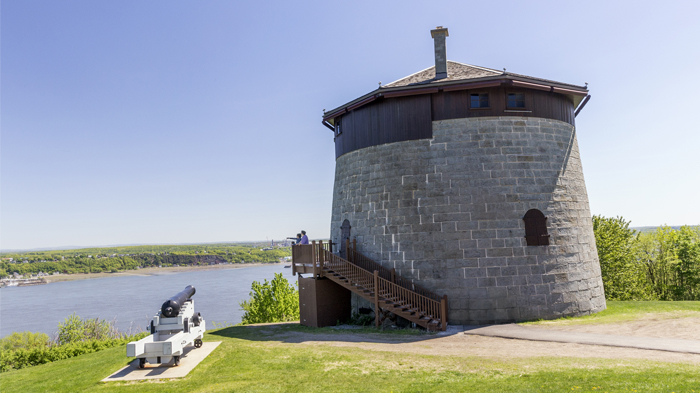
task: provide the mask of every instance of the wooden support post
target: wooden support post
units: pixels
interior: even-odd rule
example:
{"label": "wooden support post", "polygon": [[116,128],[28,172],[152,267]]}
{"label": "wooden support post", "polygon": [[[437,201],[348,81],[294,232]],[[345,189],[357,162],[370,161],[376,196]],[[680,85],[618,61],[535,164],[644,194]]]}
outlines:
{"label": "wooden support post", "polygon": [[323,241],[321,240],[318,245],[319,259],[319,276],[323,276],[323,270],[325,259],[325,251],[323,248]]}
{"label": "wooden support post", "polygon": [[379,295],[378,297],[379,289],[379,283],[378,279],[379,275],[379,271],[378,270],[374,270],[374,292],[375,314],[375,324],[378,329],[380,326],[380,320],[379,299]]}
{"label": "wooden support post", "polygon": [[317,261],[316,263],[317,258],[316,241],[312,241],[312,252],[311,261],[313,265],[313,271],[314,279],[317,279],[317,273],[318,275],[317,268]]}
{"label": "wooden support post", "polygon": [[357,243],[356,239],[357,238],[353,239],[352,244],[353,242],[353,250],[357,251]]}
{"label": "wooden support post", "polygon": [[349,246],[349,239],[346,239],[345,246],[345,256],[347,260],[352,262],[351,257],[350,259]]}
{"label": "wooden support post", "polygon": [[391,271],[391,282],[393,283],[397,282],[395,280],[395,274],[396,276],[395,269],[396,268],[392,268]]}
{"label": "wooden support post", "polygon": [[294,256],[295,252],[294,246],[293,244],[291,249],[292,253],[292,260],[291,266],[292,264],[292,270],[293,276],[296,276],[296,265]]}
{"label": "wooden support post", "polygon": [[441,310],[441,330],[445,332],[447,325],[448,321],[447,312],[447,295],[443,295],[443,297],[441,300],[441,306],[440,304]]}

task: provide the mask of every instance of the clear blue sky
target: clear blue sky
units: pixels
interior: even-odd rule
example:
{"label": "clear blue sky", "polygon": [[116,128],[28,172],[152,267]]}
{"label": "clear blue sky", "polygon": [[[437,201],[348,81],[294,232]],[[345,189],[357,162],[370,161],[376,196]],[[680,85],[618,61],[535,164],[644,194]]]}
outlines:
{"label": "clear blue sky", "polygon": [[697,113],[700,88],[700,2],[692,1],[643,2],[405,1],[306,2],[160,1],[62,1],[4,0],[1,5],[1,135],[0,246],[4,249],[95,245],[260,240],[290,236],[305,228],[312,238],[329,235],[334,169],[333,133],[320,124],[322,109],[331,109],[376,88],[379,81],[387,83],[433,65],[431,29],[440,24],[449,28],[448,59],[576,84],[588,83],[593,98],[577,119],[578,135],[592,214],[623,215],[634,226],[700,224],[700,130]]}

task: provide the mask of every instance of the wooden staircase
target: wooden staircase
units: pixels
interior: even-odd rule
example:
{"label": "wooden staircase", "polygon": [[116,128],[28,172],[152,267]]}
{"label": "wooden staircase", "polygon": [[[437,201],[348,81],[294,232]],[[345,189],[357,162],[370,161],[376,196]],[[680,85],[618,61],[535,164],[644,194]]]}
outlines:
{"label": "wooden staircase", "polygon": [[326,277],[345,288],[371,302],[375,305],[375,321],[378,328],[389,312],[422,326],[430,331],[447,330],[447,297],[437,295],[396,274],[394,269],[388,269],[357,252],[354,244],[346,244],[346,259],[332,253],[332,244],[315,243],[308,245],[292,246],[293,256],[292,263],[293,273],[311,273],[316,278]]}

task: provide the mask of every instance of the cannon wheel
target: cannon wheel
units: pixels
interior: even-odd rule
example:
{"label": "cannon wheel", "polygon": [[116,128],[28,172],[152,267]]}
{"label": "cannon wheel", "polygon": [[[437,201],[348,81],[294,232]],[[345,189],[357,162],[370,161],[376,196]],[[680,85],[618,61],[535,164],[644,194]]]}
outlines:
{"label": "cannon wheel", "polygon": [[174,358],[173,362],[174,366],[179,366],[180,362],[180,356],[174,356]]}
{"label": "cannon wheel", "polygon": [[140,369],[144,369],[145,368],[146,360],[145,358],[139,358],[139,367]]}
{"label": "cannon wheel", "polygon": [[196,339],[195,338],[194,343],[195,348],[199,348],[202,347],[203,343],[204,342],[200,339]]}

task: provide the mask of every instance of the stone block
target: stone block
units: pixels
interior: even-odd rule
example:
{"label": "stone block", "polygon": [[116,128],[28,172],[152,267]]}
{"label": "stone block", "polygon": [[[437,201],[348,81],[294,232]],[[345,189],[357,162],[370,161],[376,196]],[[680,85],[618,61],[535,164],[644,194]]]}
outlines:
{"label": "stone block", "polygon": [[491,287],[496,285],[495,277],[479,277],[478,280],[478,286],[481,287]]}
{"label": "stone block", "polygon": [[486,256],[489,257],[510,257],[514,254],[512,248],[491,248],[486,250]]}
{"label": "stone block", "polygon": [[475,310],[490,310],[494,308],[495,306],[496,301],[493,299],[470,299],[469,302],[469,308]]}

